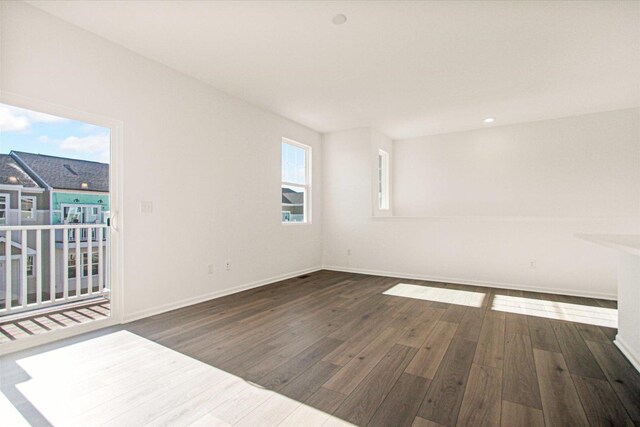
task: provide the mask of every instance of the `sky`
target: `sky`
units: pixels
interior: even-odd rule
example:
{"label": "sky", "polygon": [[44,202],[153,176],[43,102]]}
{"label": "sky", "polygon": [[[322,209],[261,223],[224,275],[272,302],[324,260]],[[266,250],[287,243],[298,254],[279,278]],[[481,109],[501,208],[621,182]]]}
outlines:
{"label": "sky", "polygon": [[282,179],[283,181],[295,184],[305,184],[305,149],[283,142],[282,145]]}
{"label": "sky", "polygon": [[11,150],[93,161],[105,163],[110,163],[110,129],[86,123],[19,108],[5,104],[0,103],[0,153],[8,154]]}

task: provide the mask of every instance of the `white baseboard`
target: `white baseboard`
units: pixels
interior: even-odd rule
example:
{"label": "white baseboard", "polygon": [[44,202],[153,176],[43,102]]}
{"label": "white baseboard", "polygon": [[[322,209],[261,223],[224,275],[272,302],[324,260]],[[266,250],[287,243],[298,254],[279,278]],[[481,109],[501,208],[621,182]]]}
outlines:
{"label": "white baseboard", "polygon": [[636,354],[626,343],[623,339],[622,340],[618,334],[613,342],[619,349],[622,352],[635,368],[637,370],[640,372],[640,355]]}
{"label": "white baseboard", "polygon": [[568,289],[556,288],[540,288],[527,285],[475,280],[471,281],[466,279],[447,277],[433,276],[374,270],[355,268],[323,265],[322,269],[335,271],[391,277],[395,278],[419,280],[458,284],[516,290],[567,295],[582,297],[595,298],[611,300],[617,300],[617,296],[613,294],[609,294]]}
{"label": "white baseboard", "polygon": [[195,297],[188,298],[137,312],[123,316],[122,323],[128,323],[137,320],[180,308],[214,299],[251,289],[263,286],[280,281],[321,270],[321,266],[310,268],[273,277],[216,291]]}

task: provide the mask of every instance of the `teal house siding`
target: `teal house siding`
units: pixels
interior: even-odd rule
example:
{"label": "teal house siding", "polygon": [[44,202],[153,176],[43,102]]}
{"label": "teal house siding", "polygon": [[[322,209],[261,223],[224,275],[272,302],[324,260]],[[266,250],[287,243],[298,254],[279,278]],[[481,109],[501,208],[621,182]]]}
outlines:
{"label": "teal house siding", "polygon": [[52,196],[52,224],[62,224],[62,205],[99,205],[101,208],[101,217],[100,222],[104,222],[106,213],[110,211],[109,194],[100,194],[77,192],[58,192],[53,189]]}

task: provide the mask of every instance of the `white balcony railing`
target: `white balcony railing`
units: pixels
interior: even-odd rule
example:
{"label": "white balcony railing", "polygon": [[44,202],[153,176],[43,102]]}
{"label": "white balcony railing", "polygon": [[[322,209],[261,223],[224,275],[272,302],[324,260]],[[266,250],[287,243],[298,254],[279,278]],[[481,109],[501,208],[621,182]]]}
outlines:
{"label": "white balcony railing", "polygon": [[[99,297],[109,297],[109,230],[106,224],[75,224],[67,225],[0,226],[0,319],[9,314],[64,304]],[[81,241],[75,240],[74,236],[85,236]]]}

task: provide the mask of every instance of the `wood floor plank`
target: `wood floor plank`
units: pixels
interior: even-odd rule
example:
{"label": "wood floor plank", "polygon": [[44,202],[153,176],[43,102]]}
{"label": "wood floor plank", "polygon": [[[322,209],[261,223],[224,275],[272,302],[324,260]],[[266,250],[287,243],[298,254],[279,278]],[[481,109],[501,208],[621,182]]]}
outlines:
{"label": "wood floor plank", "polygon": [[606,343],[591,341],[586,341],[587,345],[605,374],[610,384],[623,404],[632,419],[636,424],[640,424],[640,373],[634,369],[628,361],[612,343]]}
{"label": "wood floor plank", "polygon": [[393,425],[398,427],[405,426],[410,427],[413,422],[422,400],[427,391],[430,381],[421,377],[403,373],[393,387],[382,403],[376,411],[373,417],[367,426],[376,426],[385,427]]}
{"label": "wood floor plank", "polygon": [[529,335],[530,333],[528,325],[528,320],[527,316],[519,314],[507,313],[505,314],[506,326],[506,334],[510,335],[515,334],[525,335]]}
{"label": "wood floor plank", "polygon": [[544,416],[542,410],[525,406],[505,400],[502,402],[501,425],[503,427],[545,427]]}
{"label": "wood floor plank", "polygon": [[555,333],[548,319],[540,317],[530,316],[528,319],[529,328],[532,346],[534,348],[556,352],[561,352]]}
{"label": "wood floor plank", "polygon": [[468,307],[466,310],[457,330],[456,335],[461,338],[477,342],[478,340],[483,323],[485,309],[481,308]]}
{"label": "wood floor plank", "polygon": [[507,334],[505,341],[504,374],[503,375],[503,399],[526,406],[538,409],[542,409],[539,389],[530,337],[528,335],[514,334]]}
{"label": "wood floor plank", "polygon": [[306,404],[311,406],[326,413],[333,414],[338,407],[346,400],[347,396],[335,391],[321,387],[305,401]]}
{"label": "wood floor plank", "polygon": [[484,320],[481,330],[475,355],[474,363],[497,368],[503,368],[505,333],[505,317],[499,317],[487,316]]}
{"label": "wood floor plank", "polygon": [[457,323],[438,321],[436,325],[416,355],[407,368],[406,372],[413,375],[421,376],[428,379],[432,379],[435,375],[440,364],[458,327]]}
{"label": "wood floor plank", "polygon": [[568,322],[556,321],[551,321],[553,327],[557,337],[559,345],[569,370],[572,374],[599,379],[605,379],[604,374],[574,324]]}
{"label": "wood floor plank", "polygon": [[371,371],[385,356],[389,349],[398,338],[398,333],[396,329],[388,328],[360,352],[328,381],[324,385],[324,387],[330,389],[349,395]]}
{"label": "wood floor plank", "polygon": [[546,426],[567,425],[584,426],[588,425],[587,419],[570,374],[562,354],[535,349],[534,356],[541,396]]}
{"label": "wood floor plank", "polygon": [[603,426],[622,426],[633,427],[633,423],[614,391],[607,381],[573,375],[573,381],[584,408],[587,418],[592,425]]}
{"label": "wood floor plank", "polygon": [[315,392],[319,390],[321,386],[333,376],[341,367],[324,361],[320,361],[290,381],[279,390],[279,393],[299,401],[303,402],[312,396]]}
{"label": "wood floor plank", "polygon": [[399,344],[416,348],[420,348],[437,324],[437,322],[445,311],[441,309],[435,309],[428,307],[422,315],[420,315],[413,327],[407,329],[397,342]]}
{"label": "wood floor plank", "polygon": [[502,396],[502,370],[500,369],[481,365],[473,364],[471,368],[467,385],[464,395],[457,423],[458,426],[496,426],[500,424]]}
{"label": "wood floor plank", "polygon": [[456,337],[452,341],[441,363],[418,412],[418,416],[445,425],[455,425],[462,401],[477,343]]}
{"label": "wood floor plank", "polygon": [[358,386],[336,410],[335,415],[340,418],[357,425],[366,425],[402,373],[417,351],[415,348],[395,344],[383,359],[376,367]]}
{"label": "wood floor plank", "polygon": [[273,390],[279,390],[290,382],[294,378],[321,360],[324,356],[332,351],[340,345],[342,341],[336,339],[325,337],[316,342],[288,361],[268,373],[259,380],[260,385]]}
{"label": "wood floor plank", "polygon": [[446,427],[434,422],[420,417],[415,417],[412,427]]}

